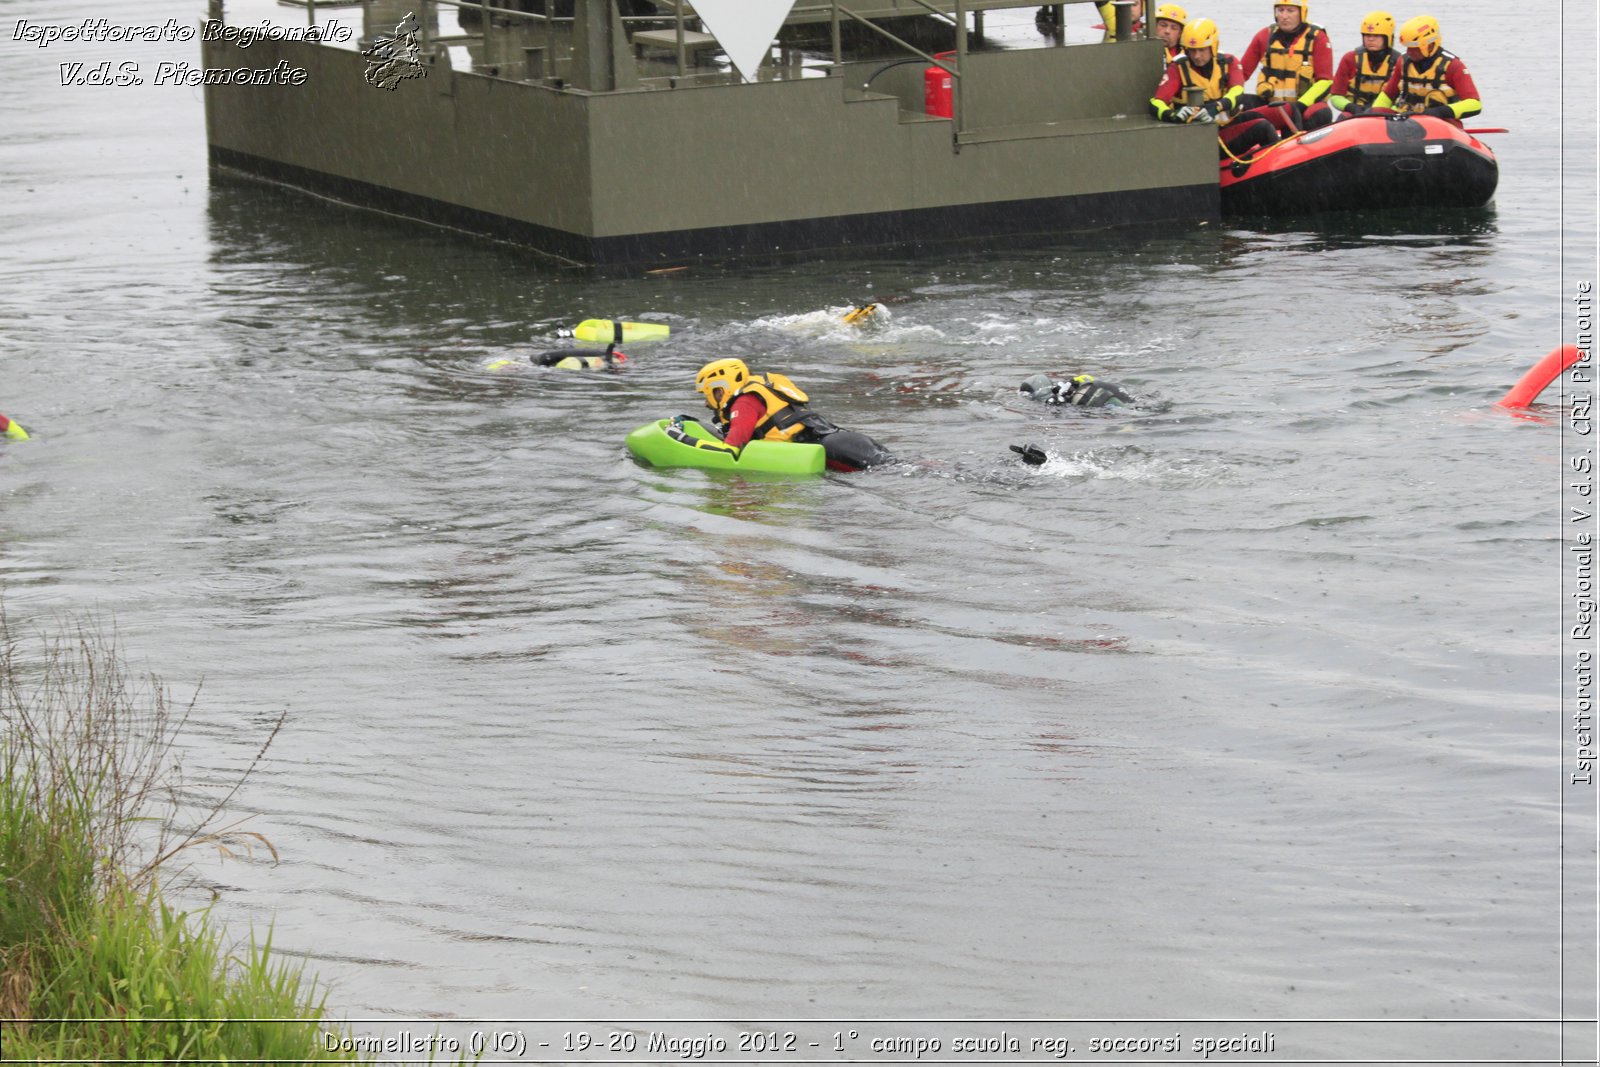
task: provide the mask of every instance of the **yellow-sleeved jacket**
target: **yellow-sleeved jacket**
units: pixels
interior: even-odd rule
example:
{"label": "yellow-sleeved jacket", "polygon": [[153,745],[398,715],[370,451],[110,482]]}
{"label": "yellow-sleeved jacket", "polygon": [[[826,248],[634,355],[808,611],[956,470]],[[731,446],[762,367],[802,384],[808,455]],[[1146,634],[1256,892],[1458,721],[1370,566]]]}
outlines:
{"label": "yellow-sleeved jacket", "polygon": [[1437,107],[1447,107],[1456,121],[1482,113],[1482,106],[1475,83],[1463,62],[1455,55],[1441,49],[1432,57],[1418,61],[1406,56],[1376,102],[1375,107],[1389,107],[1400,113],[1415,114]]}
{"label": "yellow-sleeved jacket", "polygon": [[[1223,112],[1235,112],[1238,107],[1238,100],[1243,91],[1235,57],[1225,54],[1218,54],[1210,65],[1210,74],[1203,75],[1193,67],[1186,55],[1180,56],[1169,65],[1155,94],[1149,101],[1153,116],[1163,121],[1176,121],[1168,117],[1170,112],[1187,104],[1189,89],[1200,88],[1204,102],[1221,102]],[[1225,116],[1219,114],[1218,122],[1226,122]]]}
{"label": "yellow-sleeved jacket", "polygon": [[1353,53],[1354,63],[1349,75],[1347,90],[1343,95],[1355,102],[1370,107],[1382,92],[1401,57],[1400,53],[1393,49],[1376,53],[1361,49]]}
{"label": "yellow-sleeved jacket", "polygon": [[1304,22],[1294,40],[1286,42],[1269,27],[1252,45],[1244,58],[1248,68],[1259,46],[1261,67],[1255,93],[1270,103],[1285,104],[1295,102],[1310,105],[1320,99],[1332,84],[1332,57],[1325,29],[1318,25]]}

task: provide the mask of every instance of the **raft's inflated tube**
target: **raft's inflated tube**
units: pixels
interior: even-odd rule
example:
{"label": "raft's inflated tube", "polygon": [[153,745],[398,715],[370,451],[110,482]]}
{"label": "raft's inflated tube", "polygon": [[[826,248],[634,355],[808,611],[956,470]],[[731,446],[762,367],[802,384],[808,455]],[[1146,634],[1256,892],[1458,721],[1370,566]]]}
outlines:
{"label": "raft's inflated tube", "polygon": [[1556,378],[1581,358],[1581,350],[1573,345],[1563,345],[1551,351],[1537,363],[1497,402],[1497,406],[1514,409],[1527,407]]}

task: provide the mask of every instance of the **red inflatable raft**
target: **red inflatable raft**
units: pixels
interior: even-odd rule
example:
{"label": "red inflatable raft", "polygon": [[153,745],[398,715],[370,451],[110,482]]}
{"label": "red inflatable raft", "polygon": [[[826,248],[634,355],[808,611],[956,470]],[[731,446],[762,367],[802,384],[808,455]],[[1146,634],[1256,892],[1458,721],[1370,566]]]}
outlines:
{"label": "red inflatable raft", "polygon": [[1413,207],[1479,207],[1491,200],[1498,182],[1498,163],[1490,148],[1451,122],[1427,116],[1360,116],[1281,141],[1241,164],[1225,158],[1220,169],[1221,204],[1224,214],[1296,215],[1327,211]]}

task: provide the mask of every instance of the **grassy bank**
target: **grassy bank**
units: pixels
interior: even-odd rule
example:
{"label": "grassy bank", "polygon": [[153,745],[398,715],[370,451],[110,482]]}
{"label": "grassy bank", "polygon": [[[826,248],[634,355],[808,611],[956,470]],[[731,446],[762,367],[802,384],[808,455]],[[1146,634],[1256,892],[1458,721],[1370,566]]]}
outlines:
{"label": "grassy bank", "polygon": [[155,680],[130,677],[112,643],[90,627],[21,636],[0,612],[0,990],[3,1060],[103,1061],[125,1059],[246,1062],[263,1060],[369,1062],[369,1057],[325,1051],[325,1006],[314,979],[273,957],[267,942],[231,950],[205,912],[177,912],[163,903],[163,885],[179,878],[196,848],[271,849],[266,839],[222,820],[238,781],[208,805],[183,790],[176,741],[187,715]]}

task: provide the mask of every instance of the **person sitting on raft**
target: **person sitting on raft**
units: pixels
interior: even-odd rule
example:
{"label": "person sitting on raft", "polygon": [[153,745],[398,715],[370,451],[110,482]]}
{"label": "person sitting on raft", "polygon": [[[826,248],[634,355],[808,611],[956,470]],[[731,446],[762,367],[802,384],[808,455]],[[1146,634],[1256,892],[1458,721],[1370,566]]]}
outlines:
{"label": "person sitting on raft", "polygon": [[0,436],[16,440],[29,440],[29,435],[19,423],[9,419],[5,415],[0,415]]}
{"label": "person sitting on raft", "polygon": [[1183,54],[1181,43],[1181,35],[1188,21],[1187,11],[1177,4],[1165,3],[1156,8],[1153,28],[1155,35],[1163,44],[1163,70]]}
{"label": "person sitting on raft", "polygon": [[1051,405],[1069,405],[1088,408],[1097,408],[1134,404],[1134,398],[1115,383],[1100,381],[1090,374],[1079,374],[1065,381],[1055,380],[1042,373],[1031,376],[1020,384],[1019,393]]}
{"label": "person sitting on raft", "polygon": [[[1149,104],[1153,115],[1161,121],[1172,123],[1214,122],[1226,127],[1218,137],[1226,152],[1237,158],[1275,143],[1278,137],[1272,123],[1261,117],[1237,115],[1243,84],[1241,69],[1234,56],[1218,53],[1219,33],[1213,20],[1202,18],[1188,24],[1181,37],[1184,55],[1169,65]],[[1195,90],[1200,103],[1177,103]]]}
{"label": "person sitting on raft", "polygon": [[1393,46],[1395,34],[1395,20],[1387,11],[1372,11],[1365,16],[1360,25],[1362,47],[1347,53],[1342,57],[1335,73],[1328,99],[1329,104],[1347,117],[1369,112],[1401,60],[1401,54]]}
{"label": "person sitting on raft", "polygon": [[876,441],[864,434],[839,428],[809,408],[809,397],[786,376],[778,373],[754,374],[741,359],[727,358],[708,363],[697,374],[696,387],[715,416],[716,427],[726,445],[736,452],[753,439],[822,444],[829,470],[854,471],[894,461],[892,456]]}
{"label": "person sitting on raft", "polygon": [[1330,88],[1335,69],[1327,31],[1309,21],[1309,6],[1306,0],[1291,0],[1273,4],[1274,22],[1257,33],[1242,56],[1242,79],[1248,79],[1258,65],[1262,68],[1255,93],[1241,100],[1245,110],[1257,109],[1286,136],[1302,129],[1310,130],[1334,121],[1332,111],[1321,98]]}
{"label": "person sitting on raft", "polygon": [[1403,62],[1397,65],[1373,106],[1374,110],[1390,109],[1400,114],[1423,114],[1447,120],[1460,127],[1461,120],[1481,114],[1482,106],[1475,83],[1461,58],[1442,49],[1440,24],[1432,16],[1422,15],[1409,20],[1400,28],[1400,44],[1407,49]]}

